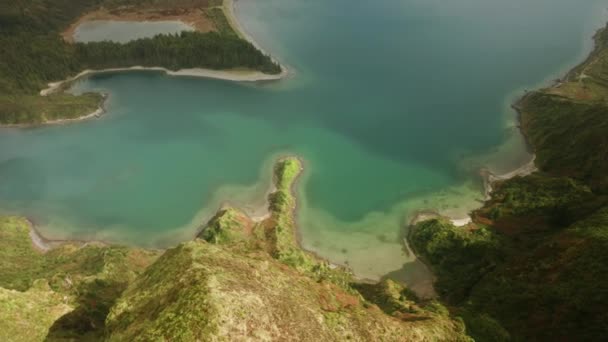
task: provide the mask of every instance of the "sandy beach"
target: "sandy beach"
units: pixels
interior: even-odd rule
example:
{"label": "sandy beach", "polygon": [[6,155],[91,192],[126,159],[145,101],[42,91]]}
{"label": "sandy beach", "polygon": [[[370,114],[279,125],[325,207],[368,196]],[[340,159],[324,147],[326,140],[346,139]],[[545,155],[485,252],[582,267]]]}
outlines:
{"label": "sandy beach", "polygon": [[[47,96],[65,90],[70,83],[82,78],[97,74],[108,73],[143,71],[147,71],[162,72],[169,76],[180,77],[195,77],[224,80],[238,82],[254,82],[279,80],[285,77],[289,74],[288,69],[273,59],[281,68],[280,74],[268,74],[255,70],[241,69],[216,70],[201,68],[181,69],[176,71],[167,69],[162,67],[150,67],[136,66],[120,68],[114,68],[95,70],[91,69],[85,70],[74,76],[61,81],[48,83],[48,87],[38,92],[42,96]],[[225,0],[223,9],[230,24],[240,37],[248,41],[257,48],[264,53],[266,53],[240,25],[234,13],[234,9],[235,3],[231,0]],[[52,125],[72,123],[99,117],[105,113],[102,102],[99,108],[93,112],[83,116],[76,118],[46,121],[39,124],[27,124],[1,125],[1,127],[10,128],[18,128],[35,126],[40,125]],[[77,25],[64,32],[64,39],[66,34],[72,34]],[[76,23],[80,23],[96,16],[85,16]],[[197,27],[199,31],[205,31]]]}
{"label": "sandy beach", "polygon": [[[481,170],[480,174],[483,179],[484,187],[484,196],[485,200],[489,200],[491,198],[491,194],[493,190],[493,184],[498,181],[502,181],[519,176],[526,176],[538,170],[535,165],[535,155],[529,162],[512,171],[502,174],[496,175],[486,169]],[[471,216],[465,217],[447,217],[453,225],[458,227],[465,226],[472,222]]]}
{"label": "sandy beach", "polygon": [[481,170],[481,174],[483,178],[484,184],[484,194],[487,201],[490,197],[492,190],[492,184],[496,182],[506,180],[518,176],[526,176],[538,170],[535,164],[535,160],[536,156],[532,156],[534,157],[527,163],[512,171],[503,174],[497,175],[492,173],[488,170]]}
{"label": "sandy beach", "polygon": [[[253,70],[242,69],[215,70],[202,68],[182,69],[174,71],[161,67],[149,67],[137,66],[96,70],[85,70],[72,77],[62,81],[48,83],[48,88],[41,90],[39,95],[46,96],[52,94],[62,89],[62,86],[66,84],[87,76],[102,73],[139,71],[160,71],[165,73],[170,76],[210,78],[238,82],[253,82],[278,80],[286,77],[289,73],[287,68],[273,58],[273,61],[281,66],[281,73],[277,74],[268,74]],[[232,0],[224,0],[223,5],[224,12],[230,24],[235,31],[242,39],[246,40],[263,53],[269,55],[243,28],[240,24],[235,14],[235,9],[236,3]],[[87,20],[88,16],[84,16],[67,31],[64,35],[73,33],[77,25]],[[198,27],[195,25],[198,31],[205,32]],[[183,21],[187,24],[192,25],[191,22]],[[86,118],[94,117],[93,113]]]}
{"label": "sandy beach", "polygon": [[[249,42],[265,55],[272,56],[266,52],[241,25],[236,15],[236,0],[224,0],[223,3],[224,12],[230,24],[236,33],[243,39]],[[274,62],[280,65],[282,71],[280,75],[288,75],[288,69],[281,63],[275,59],[271,57]]]}
{"label": "sandy beach", "polygon": [[249,70],[215,70],[198,68],[194,69],[182,69],[177,71],[173,71],[160,67],[151,67],[133,66],[133,67],[105,69],[97,70],[85,70],[75,76],[62,81],[49,83],[47,88],[40,91],[40,95],[45,96],[52,94],[62,89],[63,85],[77,80],[84,77],[96,74],[121,72],[142,71],[158,71],[163,72],[170,76],[191,77],[197,77],[226,80],[240,82],[252,82],[278,80],[286,76],[286,71],[275,75]]}

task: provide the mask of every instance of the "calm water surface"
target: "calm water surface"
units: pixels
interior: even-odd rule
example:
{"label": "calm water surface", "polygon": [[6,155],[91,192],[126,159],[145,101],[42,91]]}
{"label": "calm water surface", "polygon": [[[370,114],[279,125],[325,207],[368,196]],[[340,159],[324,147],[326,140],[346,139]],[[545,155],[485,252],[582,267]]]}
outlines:
{"label": "calm water surface", "polygon": [[141,22],[125,21],[103,20],[86,21],[79,25],[74,32],[74,40],[78,42],[88,42],[111,41],[122,43],[142,38],[150,38],[160,34],[177,34],[183,31],[191,31],[195,28],[180,21],[151,21]]}
{"label": "calm water surface", "polygon": [[284,81],[259,84],[243,84],[204,79],[167,77],[157,73],[140,72],[95,76],[77,84],[74,91],[101,90],[111,93],[104,118],[72,125],[20,130],[0,130],[0,209],[32,217],[46,235],[65,238],[96,238],[148,246],[168,246],[191,237],[204,220],[226,200],[254,213],[268,187],[273,159],[283,154],[299,154],[306,162],[306,171],[300,185],[298,221],[303,245],[335,262],[350,265],[361,277],[376,278],[388,274],[424,293],[430,281],[428,271],[402,246],[402,228],[416,209],[427,208],[462,216],[482,199],[477,169],[485,164],[502,173],[527,160],[509,103],[526,88],[532,88],[556,77],[581,60],[591,47],[591,35],[604,23],[607,0],[455,0],[305,1],[295,0],[239,0],[238,13],[245,27],[265,48],[290,67],[295,75]]}

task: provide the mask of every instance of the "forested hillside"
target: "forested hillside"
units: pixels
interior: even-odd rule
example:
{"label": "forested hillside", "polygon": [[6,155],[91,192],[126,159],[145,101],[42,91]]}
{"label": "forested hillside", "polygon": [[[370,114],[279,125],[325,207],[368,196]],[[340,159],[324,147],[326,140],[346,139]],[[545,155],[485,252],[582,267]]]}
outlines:
{"label": "forested hillside", "polygon": [[586,62],[576,68],[561,82],[550,88],[528,93],[518,104],[524,133],[536,154],[536,164],[541,171],[525,177],[518,177],[495,184],[491,200],[473,214],[473,223],[463,227],[455,227],[447,220],[439,219],[418,223],[410,233],[410,242],[419,255],[431,265],[438,277],[437,290],[456,313],[464,318],[469,333],[478,341],[597,341],[605,339],[608,333],[608,246],[608,83],[605,76],[608,72],[608,30],[604,29],[596,35],[596,49]]}
{"label": "forested hillside", "polygon": [[[49,82],[62,80],[85,69],[99,69],[140,65],[164,67],[173,70],[184,68],[205,68],[216,69],[247,68],[272,74],[280,72],[280,67],[248,42],[233,34],[226,34],[226,29],[210,33],[191,32],[175,35],[163,35],[122,44],[108,42],[71,44],[64,41],[59,34],[81,15],[102,5],[111,8],[123,8],[127,6],[169,6],[177,11],[180,6],[205,6],[206,1],[178,1],[170,3],[161,1],[117,0],[19,0],[0,4],[0,101],[0,124],[42,122],[48,120],[82,115],[95,110],[101,100],[100,96],[83,99],[65,95],[63,101],[46,100],[52,104],[46,107],[32,106],[29,96],[37,94]],[[72,101],[80,107],[78,111],[64,110],[58,103],[65,103]]]}

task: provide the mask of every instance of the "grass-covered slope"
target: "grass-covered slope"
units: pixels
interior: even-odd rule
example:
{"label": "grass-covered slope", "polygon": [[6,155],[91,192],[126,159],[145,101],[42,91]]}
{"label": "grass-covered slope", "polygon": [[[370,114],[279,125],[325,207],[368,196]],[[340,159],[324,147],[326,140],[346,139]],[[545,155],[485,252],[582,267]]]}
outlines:
{"label": "grass-covered slope", "polygon": [[593,189],[608,193],[608,106],[601,100],[583,101],[576,99],[566,98],[561,95],[550,94],[541,91],[527,95],[520,104],[522,108],[522,126],[527,137],[537,154],[536,164],[542,170],[556,175],[572,177],[588,183]]}
{"label": "grass-covered slope", "polygon": [[536,154],[536,163],[541,171],[525,177],[518,177],[497,183],[489,201],[473,214],[473,223],[463,227],[455,227],[449,221],[440,219],[418,223],[411,229],[410,242],[418,254],[431,265],[438,277],[437,286],[440,293],[456,314],[464,318],[469,333],[479,341],[592,341],[604,339],[608,334],[608,316],[605,310],[608,305],[608,166],[608,69],[608,35],[605,29],[596,35],[597,47],[587,61],[573,70],[563,81],[553,87],[529,93],[518,104],[522,122],[522,129]]}
{"label": "grass-covered slope", "polygon": [[[29,222],[23,218],[13,217],[0,217],[0,318],[13,317],[17,319],[0,319],[0,341],[42,341],[48,334],[48,338],[99,338],[104,332],[104,321],[111,306],[127,285],[157,257],[157,252],[130,248],[105,246],[93,243],[83,246],[75,244],[66,244],[43,254],[33,246],[29,233],[30,229]],[[2,333],[6,333],[11,338],[2,338]]]}
{"label": "grass-covered slope", "polygon": [[4,341],[19,342],[44,341],[53,324],[64,315],[75,309],[65,301],[62,295],[50,289],[48,285],[45,281],[41,280],[35,283],[32,287],[25,292],[10,290],[0,287],[0,340]]}
{"label": "grass-covered slope", "polygon": [[192,341],[222,340],[335,341],[353,340],[364,341],[382,340],[387,341],[466,340],[449,316],[432,313],[414,315],[411,322],[387,315],[375,306],[366,307],[362,298],[355,293],[351,293],[330,282],[316,280],[276,260],[263,250],[255,249],[246,252],[199,240],[183,244],[167,252],[132,285],[113,308],[107,320],[110,341],[149,341],[153,340]]}
{"label": "grass-covered slope", "polygon": [[[280,67],[246,40],[242,39],[226,26],[227,21],[221,12],[221,5],[203,0],[161,1],[131,0],[19,0],[0,3],[0,114],[0,124],[23,124],[42,123],[59,119],[69,119],[94,112],[103,98],[98,94],[88,94],[80,96],[51,95],[52,99],[43,100],[34,98],[48,83],[64,80],[86,69],[97,69],[142,66],[164,67],[171,70],[186,68],[228,69],[243,68],[274,74],[281,72]],[[187,12],[206,18],[213,13],[208,19],[218,23],[218,32],[188,32],[177,35],[160,35],[153,38],[141,39],[123,44],[109,42],[81,43],[72,44],[65,41],[60,34],[82,15],[103,7],[110,12],[139,11],[153,11],[158,16]]]}
{"label": "grass-covered slope", "polygon": [[521,115],[522,130],[537,153],[537,166],[542,170],[555,175],[571,177],[584,181],[595,191],[608,193],[608,29],[603,29],[596,34],[595,39],[596,47],[587,60],[572,70],[563,81],[553,87],[529,93],[517,105]]}

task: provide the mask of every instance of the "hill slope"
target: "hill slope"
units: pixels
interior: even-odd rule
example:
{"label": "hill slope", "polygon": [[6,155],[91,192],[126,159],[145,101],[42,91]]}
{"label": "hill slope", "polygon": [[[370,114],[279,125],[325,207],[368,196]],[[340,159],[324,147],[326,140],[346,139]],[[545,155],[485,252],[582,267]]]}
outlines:
{"label": "hill slope", "polygon": [[522,130],[536,154],[536,164],[541,171],[526,177],[518,177],[495,184],[490,201],[473,214],[473,223],[463,228],[455,227],[446,220],[439,219],[418,223],[412,230],[410,241],[415,250],[433,267],[439,278],[437,284],[443,299],[453,307],[455,312],[464,318],[469,332],[479,341],[602,340],[608,333],[608,316],[605,310],[608,305],[608,102],[608,30],[604,29],[596,34],[596,49],[586,61],[569,73],[565,79],[552,87],[529,93],[516,105],[521,114]]}

